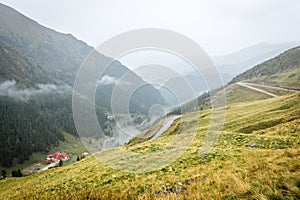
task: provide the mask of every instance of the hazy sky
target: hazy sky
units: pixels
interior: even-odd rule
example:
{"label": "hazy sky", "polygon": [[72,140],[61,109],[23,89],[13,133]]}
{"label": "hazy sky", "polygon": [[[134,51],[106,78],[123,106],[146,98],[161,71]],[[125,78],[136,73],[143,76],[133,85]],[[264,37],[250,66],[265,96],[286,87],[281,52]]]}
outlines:
{"label": "hazy sky", "polygon": [[122,32],[140,28],[161,28],[173,30],[183,34],[191,38],[204,48],[211,55],[218,55],[227,54],[252,45],[262,42],[275,42],[300,41],[300,0],[183,0],[101,0],[51,0],[47,1],[37,0],[0,0],[1,3],[11,6],[29,17],[48,27],[52,28],[58,31],[71,34],[93,46],[96,47],[102,42],[111,37]]}

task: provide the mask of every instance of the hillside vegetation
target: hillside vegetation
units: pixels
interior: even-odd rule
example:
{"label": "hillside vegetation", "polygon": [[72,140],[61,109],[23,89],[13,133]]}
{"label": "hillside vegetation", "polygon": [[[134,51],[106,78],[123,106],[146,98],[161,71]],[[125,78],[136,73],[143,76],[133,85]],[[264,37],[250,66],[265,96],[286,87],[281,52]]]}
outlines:
{"label": "hillside vegetation", "polygon": [[[264,99],[271,98],[271,96],[236,84],[237,82],[256,83],[253,87],[266,91],[279,96],[284,95],[291,94],[293,91],[285,91],[284,88],[298,90],[300,90],[300,47],[296,47],[285,52],[269,60],[257,65],[243,73],[237,76],[229,83],[223,87],[214,90],[209,93],[205,93],[200,96],[196,99],[186,103],[173,110],[170,114],[177,114],[181,112],[181,109],[187,112],[191,112],[196,111],[200,109],[206,109],[211,107],[210,100],[211,96],[217,95],[225,91],[227,104],[238,102],[243,102],[247,101],[260,100]],[[276,87],[269,87],[274,86]]]}
{"label": "hillside vegetation", "polygon": [[285,87],[296,88],[300,88],[300,47],[296,47],[285,52],[274,58],[264,62],[250,69],[233,79],[231,83],[241,81],[245,81],[261,83],[265,83],[273,85],[277,85]]}
{"label": "hillside vegetation", "polygon": [[[22,178],[11,178],[0,181],[0,187],[1,199],[23,198],[40,199],[91,199],[95,198],[108,199],[221,199],[300,199],[300,166],[299,162],[300,156],[300,92],[295,94],[262,100],[230,104],[226,108],[227,114],[223,132],[213,150],[205,157],[199,157],[199,152],[210,121],[210,110],[200,111],[200,123],[198,129],[198,112],[185,114],[184,121],[178,120],[160,137],[152,141],[149,141],[131,146],[121,147],[128,151],[143,154],[154,151],[165,146],[166,142],[172,138],[174,128],[181,123],[185,124],[181,134],[184,136],[197,131],[197,135],[189,149],[177,160],[168,166],[156,171],[144,173],[127,173],[115,170],[102,164],[92,156],[68,166],[53,169]],[[118,151],[118,149],[113,149],[108,152]]]}
{"label": "hillside vegetation", "polygon": [[[170,114],[180,114],[183,110],[186,112],[194,112],[198,110],[208,109],[212,106],[210,100],[211,96],[217,96],[224,92],[225,92],[226,96],[226,103],[229,104],[239,102],[246,102],[260,100],[267,99],[272,97],[266,94],[247,88],[246,88],[235,83],[227,85],[223,88],[214,90],[210,93],[205,93],[200,96],[196,99],[186,103],[177,108],[173,110]],[[261,88],[265,91],[269,91],[280,96],[284,95],[291,94],[294,92],[292,91],[283,91],[283,90],[279,88],[275,88],[271,90],[269,87],[258,86],[254,86],[257,88]],[[197,103],[194,102],[196,101]]]}

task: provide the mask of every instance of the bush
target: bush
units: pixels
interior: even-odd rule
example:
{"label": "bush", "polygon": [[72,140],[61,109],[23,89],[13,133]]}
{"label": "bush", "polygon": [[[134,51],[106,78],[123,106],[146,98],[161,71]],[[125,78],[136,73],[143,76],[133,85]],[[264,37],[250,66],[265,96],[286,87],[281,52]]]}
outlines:
{"label": "bush", "polygon": [[20,169],[16,170],[13,170],[12,173],[12,177],[22,177],[23,175]]}
{"label": "bush", "polygon": [[6,170],[2,170],[2,177],[4,180],[7,176],[5,175],[7,174]]}
{"label": "bush", "polygon": [[59,163],[60,168],[63,164],[63,161],[61,159],[59,162]]}

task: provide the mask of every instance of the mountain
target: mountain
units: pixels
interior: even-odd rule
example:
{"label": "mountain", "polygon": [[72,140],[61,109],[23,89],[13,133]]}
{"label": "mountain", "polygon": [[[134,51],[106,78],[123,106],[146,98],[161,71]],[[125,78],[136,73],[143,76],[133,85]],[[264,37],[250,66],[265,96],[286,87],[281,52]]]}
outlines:
{"label": "mountain", "polygon": [[[286,50],[291,48],[297,46],[300,42],[290,42],[288,43],[279,43],[275,44],[269,43],[262,43],[254,45],[238,51],[234,53],[222,56],[218,56],[212,57],[212,59],[218,69],[224,85],[230,82],[233,78],[249,69],[254,66],[265,61],[270,59],[278,55]],[[197,96],[203,93],[208,90],[204,80],[196,73],[191,71],[184,73],[180,76],[172,78],[169,82],[177,82],[183,78],[188,82],[193,90]],[[164,87],[160,91],[162,95],[170,105],[177,106],[180,104]],[[190,95],[189,101],[195,98]],[[216,87],[210,89],[215,89],[223,85],[220,85]]]}
{"label": "mountain", "polygon": [[[65,84],[73,86],[77,71],[89,53],[96,50],[69,34],[62,34],[43,26],[12,9],[0,3],[0,51],[2,52],[0,62],[1,69],[0,80],[4,81],[9,80],[15,80],[18,84],[28,86],[34,86],[37,84],[52,84],[61,85]],[[115,79],[118,79],[126,73],[133,73],[133,81],[143,81],[126,67],[122,65],[119,61],[116,61],[99,53],[95,53],[95,67],[102,65],[105,66],[112,63],[106,71],[105,75]],[[149,97],[147,100],[149,104],[159,103],[160,95],[158,91],[150,85],[143,90],[142,88],[141,94]],[[110,100],[112,90],[107,91],[104,98]],[[106,108],[110,110],[108,102],[105,102]],[[142,112],[147,112],[144,108]]]}
{"label": "mountain", "polygon": [[211,58],[222,74],[223,73],[228,74],[226,75],[230,77],[224,79],[224,82],[227,83],[233,78],[238,75],[244,72],[254,66],[260,63],[270,59],[280,54],[287,50],[299,45],[300,42],[288,42],[286,43],[260,43],[240,50],[234,53],[222,56],[216,56]]}
{"label": "mountain", "polygon": [[[265,89],[273,93],[278,90],[288,92],[283,87],[299,87],[299,47],[290,50],[270,60],[260,64],[238,76],[222,90],[217,88],[203,94],[192,102],[183,105],[183,113],[176,109],[172,114],[179,114],[179,118],[172,122],[168,116],[147,129],[135,138],[141,139],[120,147],[105,149],[69,165],[55,167],[24,177],[11,177],[5,170],[12,166],[17,169],[16,161],[22,164],[33,153],[38,153],[43,156],[66,139],[69,148],[76,149],[77,145],[66,138],[69,132],[78,141],[72,115],[72,87],[78,65],[89,51],[78,51],[81,46],[93,49],[69,35],[61,34],[40,26],[10,8],[1,5],[1,40],[0,108],[0,159],[2,176],[0,182],[0,199],[188,199],[300,199],[300,167],[299,163],[300,155],[299,123],[300,119],[300,92],[294,92],[276,96],[260,92],[263,84],[273,86]],[[147,108],[164,103],[159,91],[131,72],[118,61],[114,61],[112,66],[98,82],[95,105],[98,120],[104,124],[104,134],[103,145],[112,140],[118,141],[113,132],[115,123],[111,116],[110,102],[113,88],[123,75],[129,73],[131,82],[126,82],[120,92],[126,94],[128,85],[146,83],[144,87],[133,95],[129,108],[132,112],[132,117],[143,123]],[[217,102],[219,94],[226,92],[227,105],[223,107],[212,106],[213,102]],[[95,52],[96,59],[93,68],[113,60]],[[188,100],[191,91],[185,85],[177,89],[183,100]],[[94,148],[99,148],[99,138],[80,138]],[[201,85],[197,85],[199,77],[186,76],[194,89],[201,90]],[[23,35],[19,28],[18,20],[26,24]],[[146,140],[158,132],[162,132],[160,136],[152,140]],[[180,78],[169,80],[169,85],[177,84]],[[249,85],[255,83],[258,90],[249,89]],[[34,41],[36,37],[42,37],[47,43],[39,41]],[[32,29],[33,38],[27,32],[27,27]],[[80,150],[69,157],[82,153],[82,146]],[[48,40],[49,35],[58,39]],[[60,52],[62,47],[68,53]],[[26,19],[11,20],[18,17]],[[118,100],[122,103],[122,94]],[[125,118],[122,109],[120,115]],[[159,113],[163,110],[158,105]],[[23,173],[18,169],[18,176]],[[55,56],[58,61],[52,61]],[[247,89],[244,84],[249,84]]]}
{"label": "mountain", "polygon": [[163,86],[159,88],[160,92],[167,103],[172,107],[177,106],[190,100],[195,98],[205,91],[207,88],[204,81],[203,80],[197,73],[187,73],[183,75],[171,78],[165,82]]}
{"label": "mountain", "polygon": [[51,78],[50,77],[37,63],[30,59],[23,56],[22,55],[16,48],[6,43],[7,42],[0,41],[0,54],[1,52],[0,61],[1,70],[0,73],[0,81],[2,82],[13,79],[13,80],[17,80],[25,85],[30,86],[34,85],[36,83],[42,83],[51,82]]}
{"label": "mountain", "polygon": [[[98,119],[102,124],[105,135],[112,136],[113,132],[114,121],[107,122],[107,116],[111,111],[111,99],[114,88],[123,75],[129,74],[131,79],[127,83],[133,85],[145,85],[133,94],[128,105],[131,115],[143,115],[147,119],[148,110],[152,105],[165,103],[158,90],[146,82],[118,61],[100,54],[93,48],[69,34],[63,34],[43,26],[23,15],[10,7],[0,4],[0,102],[1,108],[0,125],[0,137],[4,138],[0,144],[0,162],[2,166],[10,167],[15,157],[21,163],[28,158],[34,152],[47,152],[51,146],[56,145],[63,140],[62,131],[77,135],[72,116],[72,88],[78,71],[85,58],[92,52],[95,59],[89,67],[93,69],[111,64],[99,82],[96,94],[96,111]],[[126,86],[121,86],[122,93],[129,90]],[[22,143],[22,148],[17,145]],[[25,148],[27,151],[19,151]]]}
{"label": "mountain", "polygon": [[296,47],[289,50],[279,55],[274,58],[264,62],[250,69],[234,78],[232,82],[244,81],[257,83],[261,83],[278,86],[296,88],[300,88],[300,47]]}
{"label": "mountain", "polygon": [[252,101],[265,99],[274,97],[265,93],[242,86],[237,82],[255,83],[254,87],[279,96],[293,93],[290,91],[286,91],[285,89],[299,90],[300,86],[300,47],[295,47],[273,58],[255,66],[243,73],[235,77],[235,78],[222,88],[217,88],[209,92],[207,92],[173,110],[170,114],[180,114],[182,110],[189,112],[210,108],[211,104],[211,96],[218,96],[224,92],[226,93],[226,100],[227,104],[238,102]]}
{"label": "mountain", "polygon": [[[220,75],[222,79],[223,83],[218,84],[220,85],[215,85],[214,88],[208,88],[205,81],[198,73],[194,71],[195,72],[189,72],[185,73],[181,76],[173,77],[166,81],[164,86],[159,88],[159,90],[162,96],[167,103],[172,109],[176,106],[178,106],[196,98],[197,97],[210,90],[212,90],[220,87],[224,85],[230,81],[232,79],[229,79],[230,76],[224,73],[221,73]],[[179,95],[182,99],[176,99],[179,98],[175,96],[170,89],[167,89],[168,87],[173,88],[171,87],[176,88],[176,90],[175,94]],[[214,77],[216,77],[211,74],[206,74],[207,76]]]}
{"label": "mountain", "polygon": [[[1,44],[10,48],[5,51],[9,53],[11,49],[20,55],[14,58],[17,60],[26,60],[31,66],[30,70],[25,69],[11,73],[10,68],[16,68],[21,66],[15,65],[5,65],[5,63],[1,63],[1,73],[7,78],[13,78],[18,82],[30,85],[37,83],[66,83],[72,85],[74,81],[75,74],[85,56],[93,49],[83,42],[76,39],[69,34],[62,34],[42,26],[13,9],[1,4],[0,7],[1,16],[0,21],[0,36]],[[34,79],[30,72],[39,72]],[[45,75],[49,80],[44,80]],[[10,58],[5,56],[5,60]]]}

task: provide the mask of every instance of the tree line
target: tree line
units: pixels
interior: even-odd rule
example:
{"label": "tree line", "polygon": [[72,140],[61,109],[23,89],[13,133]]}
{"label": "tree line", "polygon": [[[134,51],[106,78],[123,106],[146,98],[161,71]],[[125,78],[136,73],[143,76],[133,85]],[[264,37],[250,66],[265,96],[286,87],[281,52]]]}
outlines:
{"label": "tree line", "polygon": [[[57,94],[55,95],[39,95],[39,96],[26,101],[17,100],[10,97],[0,97],[0,164],[4,167],[10,167],[15,159],[20,163],[22,163],[26,160],[28,160],[30,155],[35,152],[40,152],[47,153],[51,147],[58,145],[60,141],[64,141],[63,131],[76,135],[77,135],[76,129],[73,121],[72,110],[72,101],[71,94]],[[106,121],[106,109],[97,108],[97,116],[100,121]],[[110,135],[111,133],[111,124],[104,123],[105,134]]]}

